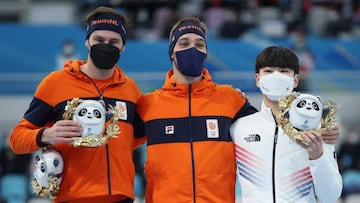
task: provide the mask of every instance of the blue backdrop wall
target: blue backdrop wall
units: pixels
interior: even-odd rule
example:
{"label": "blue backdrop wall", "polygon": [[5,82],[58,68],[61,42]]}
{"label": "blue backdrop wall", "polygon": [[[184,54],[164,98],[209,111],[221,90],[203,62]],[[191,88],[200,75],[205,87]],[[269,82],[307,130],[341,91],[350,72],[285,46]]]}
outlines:
{"label": "blue backdrop wall", "polygon": [[[0,59],[1,63],[0,74],[0,94],[32,94],[37,84],[44,76],[55,68],[55,56],[60,50],[64,40],[70,38],[74,40],[76,48],[84,60],[88,56],[84,44],[84,32],[83,27],[75,25],[32,25],[10,24],[0,24]],[[206,65],[214,74],[214,79],[219,82],[230,83],[248,91],[256,91],[254,84],[254,65],[256,56],[265,46],[276,45],[289,46],[290,39],[270,40],[253,38],[238,40],[208,40],[209,53]],[[345,81],[347,85],[339,89],[344,90],[359,91],[360,67],[360,39],[337,39],[309,38],[309,44],[315,55],[316,61],[314,74],[319,76],[328,75],[328,80],[341,84]],[[119,65],[139,82],[145,92],[161,86],[165,73],[171,66],[167,53],[168,45],[167,40],[159,41],[138,41],[129,39],[125,51],[121,56]]]}

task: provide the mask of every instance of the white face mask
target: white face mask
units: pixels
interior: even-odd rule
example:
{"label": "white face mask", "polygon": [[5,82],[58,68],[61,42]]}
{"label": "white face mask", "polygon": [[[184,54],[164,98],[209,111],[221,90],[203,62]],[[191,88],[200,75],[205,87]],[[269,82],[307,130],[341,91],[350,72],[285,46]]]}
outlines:
{"label": "white face mask", "polygon": [[270,100],[275,101],[277,101],[282,98],[287,96],[293,91],[294,85],[294,78],[288,76],[277,71],[274,71],[276,72],[261,77],[259,81],[259,86],[262,93],[267,96]]}

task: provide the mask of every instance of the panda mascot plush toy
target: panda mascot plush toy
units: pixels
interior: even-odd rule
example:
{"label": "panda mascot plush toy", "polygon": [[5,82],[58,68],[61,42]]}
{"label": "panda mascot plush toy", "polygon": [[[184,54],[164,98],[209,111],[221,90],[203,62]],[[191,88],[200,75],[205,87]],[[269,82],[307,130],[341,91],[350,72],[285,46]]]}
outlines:
{"label": "panda mascot plush toy", "polygon": [[100,135],[103,133],[106,119],[106,113],[105,108],[99,101],[93,100],[83,100],[77,107],[74,113],[73,120],[79,122],[83,128],[84,129],[82,134],[83,136]]}
{"label": "panda mascot plush toy", "polygon": [[321,102],[320,97],[309,94],[301,93],[294,99],[288,112],[289,120],[289,121],[296,129],[301,130],[310,130],[319,129],[321,126],[321,121],[323,114],[323,110],[324,108]]}
{"label": "panda mascot plush toy", "polygon": [[[83,130],[81,137],[75,137],[73,143],[72,143],[74,147],[95,147],[102,146],[107,143],[109,138],[117,138],[117,134],[121,133],[118,125],[120,110],[119,106],[113,106],[109,104],[108,110],[106,110],[105,105],[103,101],[93,100],[85,100],[77,98],[73,98],[72,100],[68,101],[65,107],[63,115],[63,120],[72,120],[78,122],[82,126]],[[105,125],[108,120],[109,124],[105,129]]]}
{"label": "panda mascot plush toy", "polygon": [[279,110],[276,116],[277,123],[281,126],[285,134],[288,135],[291,140],[302,140],[299,132],[306,130],[315,130],[322,131],[333,128],[335,124],[334,120],[335,116],[338,106],[333,102],[329,100],[325,106],[321,102],[320,97],[309,94],[304,93],[292,92],[291,94],[279,100]]}
{"label": "panda mascot plush toy", "polygon": [[34,172],[34,178],[32,182],[34,192],[37,196],[44,197],[48,197],[51,199],[55,198],[60,186],[62,179],[62,175],[64,164],[61,154],[53,149],[43,149],[42,152],[35,157]]}

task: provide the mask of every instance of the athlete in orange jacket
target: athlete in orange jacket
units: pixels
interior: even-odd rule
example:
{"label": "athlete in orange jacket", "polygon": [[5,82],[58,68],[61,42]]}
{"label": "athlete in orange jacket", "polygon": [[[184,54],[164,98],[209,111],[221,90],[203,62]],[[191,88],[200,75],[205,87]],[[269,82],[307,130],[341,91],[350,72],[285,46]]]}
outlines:
{"label": "athlete in orange jacket", "polygon": [[178,202],[189,203],[204,203],[235,202],[235,173],[236,169],[233,144],[229,132],[230,124],[239,116],[253,113],[257,110],[249,104],[244,96],[232,87],[228,85],[220,85],[213,82],[209,73],[203,66],[207,51],[205,38],[206,26],[196,18],[187,18],[179,21],[171,31],[169,53],[174,68],[167,73],[166,81],[162,88],[153,92],[144,95],[138,102],[138,112],[145,124],[145,133],[147,137],[147,158],[145,170],[147,180],[146,197],[146,203]]}
{"label": "athlete in orange jacket", "polygon": [[[88,61],[73,60],[67,62],[62,70],[53,72],[43,79],[36,91],[32,101],[22,120],[14,128],[11,137],[11,147],[16,154],[31,153],[51,144],[62,155],[64,162],[63,174],[59,192],[54,202],[81,203],[99,203],[119,202],[124,203],[132,202],[134,198],[134,166],[132,160],[132,153],[134,148],[145,141],[145,137],[140,137],[143,133],[137,131],[142,128],[136,127],[138,117],[135,110],[137,101],[141,96],[141,92],[133,80],[126,76],[122,70],[116,64],[125,45],[125,17],[110,8],[101,7],[89,14],[86,42],[86,46],[89,50]],[[107,109],[109,105],[122,107],[119,116],[118,124],[120,131],[117,138],[110,138],[106,145],[95,147],[75,147],[71,144],[75,138],[82,135],[82,128],[79,123],[71,120],[62,120],[65,104],[74,98],[79,98],[83,100],[101,100]]]}

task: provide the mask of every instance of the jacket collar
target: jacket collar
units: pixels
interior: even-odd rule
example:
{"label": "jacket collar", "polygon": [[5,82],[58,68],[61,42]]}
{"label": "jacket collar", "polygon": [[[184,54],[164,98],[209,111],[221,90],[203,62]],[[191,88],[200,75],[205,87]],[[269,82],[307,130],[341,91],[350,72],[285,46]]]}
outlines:
{"label": "jacket collar", "polygon": [[[73,75],[79,79],[88,81],[90,79],[82,72],[81,72],[80,68],[82,65],[87,63],[87,61],[85,60],[70,60],[65,63],[64,68],[65,71]],[[124,83],[126,79],[125,74],[122,69],[118,66],[117,65],[114,69],[114,72],[111,78],[105,80],[112,80],[112,83]]]}
{"label": "jacket collar", "polygon": [[264,103],[264,101],[262,101],[261,106],[261,114],[263,114],[264,118],[265,118],[270,121],[273,122],[275,121],[276,123],[276,119],[273,114],[271,108],[267,107]]}
{"label": "jacket collar", "polygon": [[[173,70],[171,70],[167,72],[167,73],[164,85],[162,86],[162,90],[168,91],[172,91],[172,93],[175,93],[181,95],[187,95],[189,91],[190,86],[189,84],[177,83],[174,78],[174,74]],[[210,74],[206,68],[203,68],[202,73],[202,80],[191,84],[192,89],[191,90],[192,94],[197,95],[201,94],[201,93],[210,88],[215,86],[216,84],[212,82],[212,78]]]}

